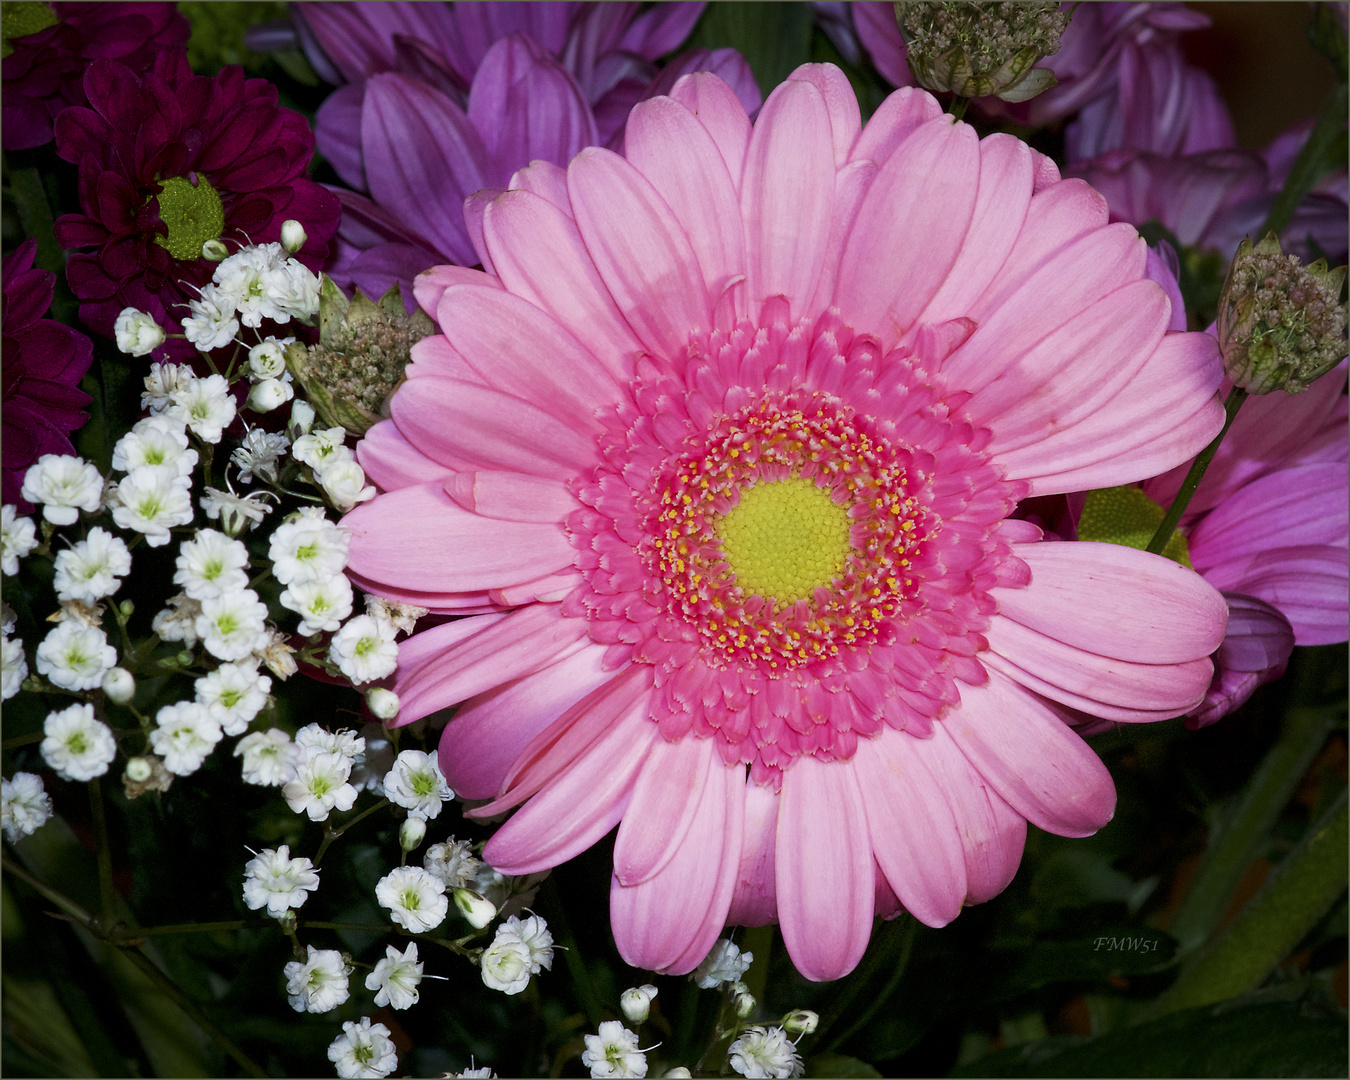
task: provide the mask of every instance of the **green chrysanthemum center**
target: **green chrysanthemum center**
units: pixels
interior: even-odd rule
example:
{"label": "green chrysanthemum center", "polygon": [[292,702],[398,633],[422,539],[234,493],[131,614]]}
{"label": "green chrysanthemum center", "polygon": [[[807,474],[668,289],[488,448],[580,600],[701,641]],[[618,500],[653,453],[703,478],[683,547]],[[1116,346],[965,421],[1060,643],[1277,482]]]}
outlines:
{"label": "green chrysanthemum center", "polygon": [[196,184],[184,177],[174,177],[161,182],[161,192],[156,196],[160,218],[168,228],[167,236],[155,236],[155,242],[168,250],[175,259],[189,261],[201,258],[203,245],[209,240],[218,239],[224,230],[223,204],[214,187],[200,174],[196,174]]}
{"label": "green chrysanthemum center", "polygon": [[[1151,500],[1139,489],[1132,485],[1089,491],[1078,525],[1079,540],[1107,542],[1144,550],[1166,514],[1164,508]],[[1173,535],[1161,554],[1191,569],[1187,540],[1179,530]]]}
{"label": "green chrysanthemum center", "polygon": [[785,604],[812,598],[815,587],[830,587],[834,578],[843,576],[850,549],[848,508],[833,501],[830,491],[805,478],[795,476],[781,481],[757,483],[740,491],[740,503],[715,521],[714,528],[736,581],[746,595],[756,594]]}
{"label": "green chrysanthemum center", "polygon": [[60,20],[53,10],[48,4],[29,0],[18,0],[18,2],[5,2],[0,10],[0,35],[3,39],[3,44],[0,48],[0,58],[9,56],[15,51],[9,39],[30,35],[57,24]]}

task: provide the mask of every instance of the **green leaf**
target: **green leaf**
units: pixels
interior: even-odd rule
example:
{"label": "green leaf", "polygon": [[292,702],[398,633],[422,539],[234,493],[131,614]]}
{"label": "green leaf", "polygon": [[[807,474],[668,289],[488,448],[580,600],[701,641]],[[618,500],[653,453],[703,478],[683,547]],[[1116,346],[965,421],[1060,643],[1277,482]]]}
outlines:
{"label": "green leaf", "polygon": [[1348,1059],[1344,1019],[1320,1015],[1297,1002],[1231,1003],[1183,1011],[1145,1025],[1090,1040],[1071,1036],[1056,1037],[990,1055],[951,1072],[956,1077],[1251,1077],[1345,1077]]}
{"label": "green leaf", "polygon": [[1003,1000],[1042,986],[1073,982],[1098,982],[1114,975],[1134,975],[1152,972],[1169,965],[1176,951],[1176,941],[1166,934],[1151,928],[1125,924],[1108,926],[1089,936],[1066,941],[1041,940],[1032,948],[1000,963],[996,957],[991,957],[992,972],[985,986],[989,1001]]}
{"label": "green leaf", "polygon": [[806,1069],[805,1075],[810,1078],[878,1078],[883,1075],[870,1065],[856,1058],[835,1054],[820,1054],[808,1058],[805,1063]]}
{"label": "green leaf", "polygon": [[798,66],[809,61],[813,18],[810,7],[806,4],[779,2],[726,2],[709,5],[691,40],[691,46],[714,49],[729,46],[736,48],[745,56],[765,97]]}

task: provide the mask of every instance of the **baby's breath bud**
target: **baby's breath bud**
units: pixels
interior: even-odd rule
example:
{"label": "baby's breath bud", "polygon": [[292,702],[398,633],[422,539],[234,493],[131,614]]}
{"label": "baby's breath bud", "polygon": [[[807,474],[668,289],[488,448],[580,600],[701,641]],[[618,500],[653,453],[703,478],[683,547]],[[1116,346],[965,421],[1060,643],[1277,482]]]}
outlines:
{"label": "baby's breath bud", "polygon": [[791,1012],[785,1016],[782,1022],[782,1027],[789,1032],[795,1034],[811,1034],[816,1030],[819,1020],[818,1014],[810,1010],[799,1009]]}
{"label": "baby's breath bud", "polygon": [[293,255],[303,247],[307,240],[307,235],[303,226],[298,220],[288,219],[282,223],[280,237],[282,245],[289,254]]}
{"label": "baby's breath bud", "polygon": [[748,987],[743,981],[736,981],[729,986],[729,990],[735,1010],[739,1018],[744,1019],[748,1018],[756,1006],[756,1000],[750,992]]}
{"label": "baby's breath bud", "polygon": [[650,1004],[652,1000],[658,993],[658,988],[650,983],[624,991],[620,998],[620,1009],[629,1022],[636,1024],[644,1023],[649,1016]]}
{"label": "baby's breath bud", "polygon": [[366,693],[367,704],[372,714],[380,720],[388,720],[397,715],[400,707],[400,701],[397,694],[392,691],[381,688],[373,688]]}
{"label": "baby's breath bud", "polygon": [[1347,268],[1327,269],[1325,258],[1303,268],[1296,255],[1284,255],[1273,231],[1253,247],[1248,237],[1240,245],[1229,270],[1219,302],[1217,334],[1226,373],[1236,385],[1255,395],[1279,390],[1297,394],[1337,364],[1346,354],[1346,307],[1338,302]]}
{"label": "baby's breath bud", "polygon": [[221,262],[229,256],[229,252],[226,246],[218,239],[208,239],[202,244],[201,257],[212,262]]}
{"label": "baby's breath bud", "polygon": [[248,395],[247,406],[259,414],[269,412],[290,400],[294,393],[289,383],[279,379],[269,378],[255,384]]}
{"label": "baby's breath bud", "polygon": [[113,667],[106,672],[102,680],[102,689],[110,700],[118,704],[125,704],[131,700],[135,693],[136,687],[135,679],[129,671],[121,667]]}
{"label": "baby's breath bud", "polygon": [[692,1073],[687,1067],[681,1066],[677,1066],[666,1071],[663,1076],[667,1078],[677,1078],[677,1080],[688,1080],[692,1077]]}
{"label": "baby's breath bud", "polygon": [[129,760],[125,770],[126,776],[134,783],[142,783],[150,778],[153,772],[153,765],[146,757],[137,757]]}
{"label": "baby's breath bud", "polygon": [[297,397],[293,402],[287,429],[287,434],[293,442],[302,435],[309,434],[315,418],[315,412],[312,406],[306,401]]}
{"label": "baby's breath bud", "polygon": [[458,888],[453,891],[455,904],[467,922],[475,929],[482,929],[490,923],[497,913],[495,906],[482,895],[463,888]]}
{"label": "baby's breath bud", "polygon": [[297,914],[294,910],[288,909],[281,915],[277,917],[277,921],[282,932],[289,935],[295,932],[298,924]]}
{"label": "baby's breath bud", "polygon": [[1070,16],[1055,2],[957,2],[896,2],[895,7],[901,35],[906,43],[908,66],[920,84],[933,91],[949,91],[965,98],[993,96],[1012,102],[1024,101],[1058,84],[1050,69],[1032,67],[1040,60],[1057,52]]}
{"label": "baby's breath bud", "polygon": [[400,828],[400,845],[403,851],[410,852],[420,845],[426,834],[426,821],[419,817],[410,817],[405,820]]}
{"label": "baby's breath bud", "polygon": [[131,600],[128,599],[121,602],[118,606],[118,608],[124,618],[130,618],[134,612],[135,606]]}

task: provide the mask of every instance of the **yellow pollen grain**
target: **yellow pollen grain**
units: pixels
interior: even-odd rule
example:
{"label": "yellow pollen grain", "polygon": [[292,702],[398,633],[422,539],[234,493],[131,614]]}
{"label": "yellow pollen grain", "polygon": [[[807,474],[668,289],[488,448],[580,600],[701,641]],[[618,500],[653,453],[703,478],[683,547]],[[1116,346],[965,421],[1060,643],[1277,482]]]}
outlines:
{"label": "yellow pollen grain", "polygon": [[815,587],[829,587],[833,579],[843,575],[850,551],[848,506],[834,503],[828,490],[817,487],[810,478],[792,477],[786,480],[758,483],[741,491],[739,504],[714,521],[714,531],[721,541],[723,553],[744,595],[758,595],[785,605],[812,598]]}

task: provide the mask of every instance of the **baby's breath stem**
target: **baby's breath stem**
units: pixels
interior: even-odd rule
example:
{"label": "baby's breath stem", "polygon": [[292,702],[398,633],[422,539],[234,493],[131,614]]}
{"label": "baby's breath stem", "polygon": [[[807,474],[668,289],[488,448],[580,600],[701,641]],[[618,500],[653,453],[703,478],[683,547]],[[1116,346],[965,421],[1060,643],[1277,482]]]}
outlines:
{"label": "baby's breath stem", "polygon": [[317,867],[331,843],[360,821],[390,804],[388,799],[386,797],[337,828],[330,826],[326,828],[324,838],[312,864]]}
{"label": "baby's breath stem", "polygon": [[104,918],[111,923],[115,918],[115,895],[110,848],[109,844],[104,802],[99,779],[96,777],[88,781],[89,795],[97,848],[97,860],[101,905]]}
{"label": "baby's breath stem", "polygon": [[1213,441],[1204,448],[1194,461],[1168,511],[1146,548],[1151,553],[1160,554],[1167,545],[1201,481],[1205,472],[1232,424],[1248,392],[1236,385],[1230,392],[1225,404],[1226,419],[1223,428]]}

